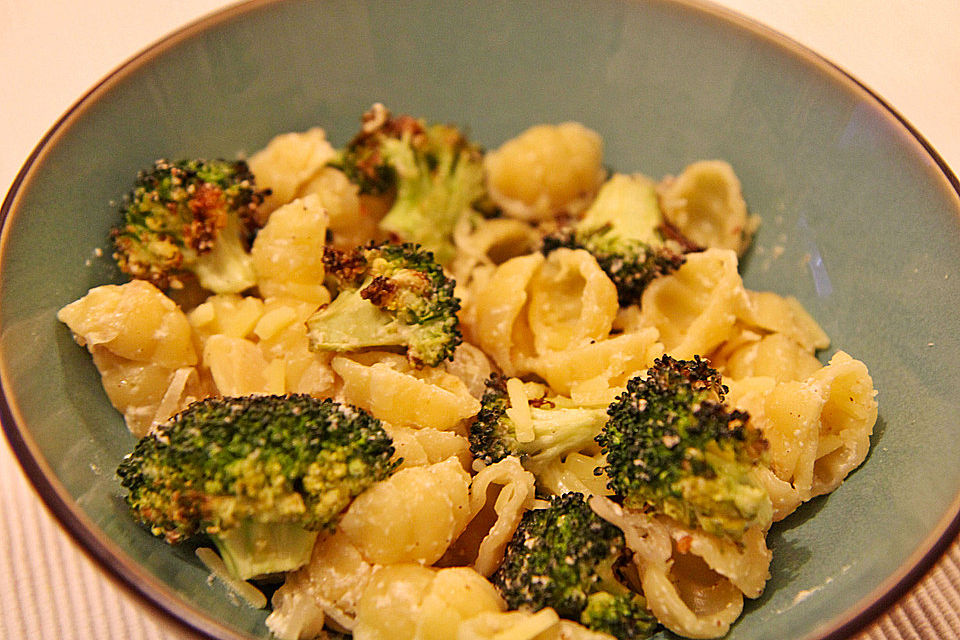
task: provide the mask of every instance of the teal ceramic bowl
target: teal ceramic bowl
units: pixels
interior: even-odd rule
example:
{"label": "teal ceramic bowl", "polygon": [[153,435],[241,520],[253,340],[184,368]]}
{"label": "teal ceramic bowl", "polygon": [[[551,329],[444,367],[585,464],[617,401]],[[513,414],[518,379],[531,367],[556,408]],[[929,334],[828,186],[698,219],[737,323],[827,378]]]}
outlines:
{"label": "teal ceramic bowl", "polygon": [[64,527],[112,574],[153,604],[199,632],[217,638],[267,637],[263,612],[235,604],[188,549],[172,549],[136,525],[128,515],[112,470],[135,442],[107,401],[89,357],[55,318],[56,311],[94,286],[121,279],[109,260],[94,251],[105,246],[116,206],[134,171],[162,156],[233,156],[261,148],[273,134],[323,125],[336,145],[346,142],[363,110],[375,101],[433,120],[464,124],[478,141],[492,148],[533,123],[579,120],[605,137],[607,163],[616,169],[664,175],[700,158],[726,158],[735,166],[751,208],[764,219],[744,272],[748,286],[797,296],[841,347],[867,363],[879,389],[880,415],[867,462],[833,494],[807,504],[772,532],[773,575],[762,598],[751,603],[728,637],[736,640],[838,638],[855,631],[907,590],[957,533],[960,504],[960,384],[955,374],[960,348],[955,318],[960,305],[960,205],[957,180],[918,134],[879,98],[834,66],[775,33],[708,5],[660,0],[477,1],[437,0],[291,0],[242,4],[178,32],[137,56],[84,96],[50,131],[27,161],[3,205],[0,265],[0,366],[3,428],[27,474]]}

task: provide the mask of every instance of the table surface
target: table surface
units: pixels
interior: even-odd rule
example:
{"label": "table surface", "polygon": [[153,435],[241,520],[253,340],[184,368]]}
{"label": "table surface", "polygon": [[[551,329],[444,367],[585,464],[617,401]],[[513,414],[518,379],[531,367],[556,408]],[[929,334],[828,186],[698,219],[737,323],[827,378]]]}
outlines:
{"label": "table surface", "polygon": [[[960,42],[960,3],[956,0],[774,0],[722,0],[717,3],[763,22],[827,57],[881,95],[925,137],[956,172],[960,170]],[[230,3],[219,0],[172,0],[159,4],[145,0],[85,0],[80,2],[0,0],[0,78],[6,88],[0,106],[0,184],[4,194],[33,147],[63,112],[92,85],[152,41],[193,20]],[[0,639],[119,638],[142,640],[193,638],[179,624],[161,617],[106,576],[58,526],[32,491],[4,440],[0,447],[0,583],[16,586],[0,590]],[[955,541],[941,560],[909,594],[858,635],[856,640],[883,640],[960,638],[960,548]]]}

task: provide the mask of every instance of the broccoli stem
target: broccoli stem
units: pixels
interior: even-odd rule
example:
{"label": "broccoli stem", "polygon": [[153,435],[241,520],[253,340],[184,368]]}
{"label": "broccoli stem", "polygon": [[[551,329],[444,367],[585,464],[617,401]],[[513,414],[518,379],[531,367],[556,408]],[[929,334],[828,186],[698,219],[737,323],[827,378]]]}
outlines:
{"label": "broccoli stem", "polygon": [[244,520],[238,526],[211,536],[230,574],[239,579],[245,580],[294,570],[308,563],[319,532],[315,530],[308,530],[298,523],[266,522]]}
{"label": "broccoli stem", "polygon": [[431,169],[423,159],[418,159],[410,146],[400,141],[387,140],[384,147],[397,169],[398,179],[397,199],[380,224],[381,229],[393,233],[406,240],[418,243],[431,252],[440,264],[450,264],[456,252],[452,238],[454,229],[459,219],[482,193],[482,164],[469,162],[451,150],[441,155],[438,166]]}
{"label": "broccoli stem", "polygon": [[[575,408],[561,408],[543,409],[534,407],[530,409],[533,420],[535,439],[528,447],[523,443],[519,444],[521,451],[529,454],[533,463],[546,463],[563,456],[567,453],[580,450],[593,444],[596,437],[606,422],[607,414],[605,409]],[[524,451],[529,448],[533,451]]]}
{"label": "broccoli stem", "polygon": [[229,216],[225,227],[220,230],[217,240],[210,250],[198,256],[193,268],[201,286],[216,293],[240,293],[256,284],[256,275],[252,258],[244,245],[240,226],[234,216]]}
{"label": "broccoli stem", "polygon": [[308,324],[311,331],[311,348],[320,351],[342,352],[375,347],[396,347],[402,345],[409,337],[402,324],[372,303],[361,296],[359,290],[344,293],[338,296],[318,313]]}

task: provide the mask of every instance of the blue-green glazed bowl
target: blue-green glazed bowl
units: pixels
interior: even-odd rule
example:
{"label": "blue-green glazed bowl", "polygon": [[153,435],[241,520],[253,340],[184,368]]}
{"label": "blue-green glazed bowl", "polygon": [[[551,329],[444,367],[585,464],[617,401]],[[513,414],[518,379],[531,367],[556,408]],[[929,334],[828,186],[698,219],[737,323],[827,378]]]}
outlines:
{"label": "blue-green glazed bowl", "polygon": [[144,51],[89,92],[54,126],[27,161],[3,204],[0,267],[0,369],[3,428],[27,474],[50,509],[105,570],[192,629],[216,638],[268,637],[263,612],[235,604],[188,549],[173,549],[133,523],[112,472],[135,441],[108,402],[89,357],[55,318],[58,309],[96,285],[121,279],[108,258],[95,255],[106,243],[118,199],[135,171],[159,157],[231,156],[259,149],[276,133],[324,125],[335,144],[345,143],[367,106],[381,100],[394,110],[464,125],[479,142],[491,148],[535,123],[578,120],[603,135],[610,167],[660,176],[701,158],[727,158],[738,171],[749,204],[764,220],[746,264],[746,285],[796,296],[823,325],[835,345],[867,363],[879,391],[880,415],[868,460],[832,495],[812,501],[772,530],[772,579],[728,636],[735,640],[840,638],[862,626],[911,586],[957,533],[960,507],[960,383],[956,371],[960,350],[956,319],[960,303],[960,204],[957,180],[923,139],[878,97],[826,61],[771,31],[707,4],[659,0],[483,0],[291,0],[244,3],[192,25]]}

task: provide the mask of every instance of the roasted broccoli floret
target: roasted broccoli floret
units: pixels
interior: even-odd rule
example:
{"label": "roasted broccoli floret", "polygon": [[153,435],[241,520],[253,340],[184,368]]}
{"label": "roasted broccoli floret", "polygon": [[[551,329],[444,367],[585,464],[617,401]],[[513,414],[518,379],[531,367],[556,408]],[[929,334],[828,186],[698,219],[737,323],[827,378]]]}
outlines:
{"label": "roasted broccoli floret", "polygon": [[161,289],[182,287],[184,277],[192,273],[204,288],[217,293],[237,293],[255,285],[255,273],[248,249],[257,225],[254,214],[268,191],[256,189],[253,176],[244,161],[207,160],[189,160],[174,162],[160,159],[156,161],[151,169],[138,174],[134,188],[125,196],[121,211],[123,220],[111,233],[115,249],[113,256],[120,269],[131,277],[148,280]]}
{"label": "roasted broccoli floret", "polygon": [[336,297],[312,315],[307,322],[310,348],[316,351],[350,352],[370,348],[402,348],[414,365],[436,366],[451,357],[462,339],[457,313],[461,304],[453,294],[454,283],[436,262],[431,253],[414,244],[387,244],[371,244],[347,252],[327,246],[323,258],[330,286],[336,293]]}
{"label": "roasted broccoli floret", "polygon": [[645,638],[652,634],[657,625],[654,617],[646,608],[643,597],[633,592],[618,578],[619,566],[628,562],[629,556],[621,530],[594,514],[580,493],[568,493],[551,498],[549,506],[525,512],[515,533],[506,548],[503,563],[490,578],[510,608],[535,611],[551,606],[561,617],[579,622],[594,630],[609,633],[623,640]]}
{"label": "roasted broccoli floret", "polygon": [[726,389],[718,372],[697,355],[691,360],[678,360],[666,355],[656,360],[645,376],[638,376],[628,382],[626,389],[609,407],[609,419],[597,439],[605,455],[609,487],[621,499],[625,507],[669,516],[687,526],[701,528],[710,533],[737,539],[751,526],[768,526],[772,519],[772,504],[766,491],[750,473],[764,458],[768,443],[759,431],[750,424],[748,414],[722,404]]}
{"label": "roasted broccoli floret", "polygon": [[386,108],[378,104],[365,114],[362,130],[338,155],[332,164],[340,169],[367,194],[385,194],[393,198],[390,209],[380,223],[380,228],[401,241],[416,243],[433,252],[438,262],[445,265],[454,257],[453,231],[458,221],[484,193],[481,149],[469,141],[457,127],[443,124],[427,124],[424,120],[405,115],[393,117]]}
{"label": "roasted broccoli floret", "polygon": [[639,640],[650,637],[658,626],[657,620],[647,607],[645,598],[638,594],[614,594],[605,591],[591,594],[588,599],[586,607],[580,616],[580,622],[589,629],[611,635],[621,640]]}
{"label": "roasted broccoli floret", "polygon": [[116,471],[127,494],[126,499],[136,518],[169,543],[176,543],[199,534],[207,534],[218,548],[229,571],[240,580],[290,570],[306,564],[319,531],[332,528],[354,497],[376,482],[387,477],[395,468],[393,443],[378,420],[358,408],[304,395],[209,398],[194,403],[140,440]]}
{"label": "roasted broccoli floret", "polygon": [[[572,452],[595,446],[595,439],[607,418],[606,407],[577,406],[568,398],[561,397],[527,398],[525,392],[510,394],[509,385],[523,385],[518,379],[509,380],[496,372],[487,379],[485,392],[481,400],[481,408],[470,428],[469,438],[470,448],[475,459],[489,465],[511,455],[518,457],[526,467],[535,470]],[[528,406],[513,406],[517,397]]]}
{"label": "roasted broccoli floret", "polygon": [[586,250],[595,257],[600,267],[616,285],[620,304],[624,306],[639,303],[643,291],[654,278],[674,272],[684,263],[684,253],[695,248],[666,222],[661,211],[653,183],[641,176],[615,174],[601,188],[595,201],[579,220],[562,226],[544,237],[543,252],[548,253],[560,247]]}

